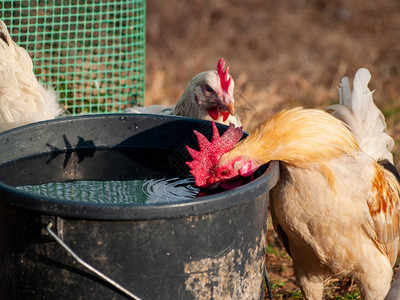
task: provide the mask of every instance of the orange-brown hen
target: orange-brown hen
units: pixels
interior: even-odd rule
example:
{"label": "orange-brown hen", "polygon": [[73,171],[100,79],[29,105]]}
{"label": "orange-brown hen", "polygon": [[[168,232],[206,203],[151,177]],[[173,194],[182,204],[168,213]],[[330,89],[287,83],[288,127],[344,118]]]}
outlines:
{"label": "orange-brown hen", "polygon": [[[275,229],[280,239],[293,260],[296,279],[306,299],[323,299],[324,282],[328,277],[336,275],[352,276],[358,284],[363,299],[384,299],[390,287],[393,272],[392,267],[397,258],[399,238],[399,184],[394,174],[383,166],[390,165],[391,154],[385,153],[383,161],[366,153],[359,145],[364,145],[364,136],[379,134],[371,128],[367,135],[358,134],[356,138],[344,123],[326,112],[318,110],[297,108],[290,110],[284,110],[255,128],[247,138],[241,141],[230,151],[222,155],[215,167],[210,171],[205,186],[215,185],[216,182],[227,187],[234,180],[244,176],[249,176],[260,166],[271,161],[280,161],[280,178],[277,185],[271,190],[271,212]],[[359,91],[360,86],[354,85],[353,100],[363,101],[368,98],[367,111],[371,108],[372,94],[367,87],[368,79]],[[359,118],[359,108],[335,108],[337,118],[347,110],[347,117]],[[381,131],[386,143],[382,148],[390,152],[385,126],[385,130]],[[382,126],[381,121],[374,120],[377,125],[379,132]],[[376,148],[379,144],[379,137],[372,145]],[[362,98],[355,93],[362,92]]]}

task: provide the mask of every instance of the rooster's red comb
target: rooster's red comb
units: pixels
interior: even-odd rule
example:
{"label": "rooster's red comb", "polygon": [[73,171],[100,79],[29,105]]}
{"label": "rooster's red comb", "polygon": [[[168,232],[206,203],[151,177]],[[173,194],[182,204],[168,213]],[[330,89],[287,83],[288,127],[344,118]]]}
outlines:
{"label": "rooster's red comb", "polygon": [[212,122],[213,133],[211,142],[202,134],[195,130],[194,132],[197,137],[200,150],[199,152],[187,146],[186,147],[193,160],[185,163],[191,168],[190,173],[194,176],[196,185],[200,187],[208,187],[213,183],[208,181],[211,176],[211,172],[216,165],[223,154],[234,148],[234,147],[243,135],[242,127],[236,127],[231,123],[229,128],[220,136],[217,128],[214,122]]}
{"label": "rooster's red comb", "polygon": [[225,66],[225,62],[223,58],[221,58],[218,62],[217,70],[218,72],[218,77],[219,75],[222,90],[229,94],[228,90],[231,83],[231,77],[229,74],[229,65],[224,71]]}

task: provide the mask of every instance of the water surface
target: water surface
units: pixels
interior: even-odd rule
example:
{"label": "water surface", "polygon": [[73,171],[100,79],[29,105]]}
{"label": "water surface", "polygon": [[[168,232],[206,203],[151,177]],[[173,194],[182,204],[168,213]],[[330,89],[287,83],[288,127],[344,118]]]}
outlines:
{"label": "water surface", "polygon": [[74,150],[53,151],[22,158],[3,165],[0,180],[25,192],[74,201],[94,203],[111,203],[120,204],[135,203],[139,204],[168,203],[195,198],[199,190],[194,184],[194,180],[190,173],[185,161],[189,160],[186,150],[183,152],[159,149],[122,147],[120,148],[90,148]]}
{"label": "water surface", "polygon": [[28,185],[17,187],[17,188],[30,193],[67,200],[91,203],[116,204],[142,204],[171,203],[195,198],[200,189],[194,186],[194,178],[165,178],[163,179],[135,180],[119,181],[97,181],[99,180],[87,181],[53,182],[36,185]]}

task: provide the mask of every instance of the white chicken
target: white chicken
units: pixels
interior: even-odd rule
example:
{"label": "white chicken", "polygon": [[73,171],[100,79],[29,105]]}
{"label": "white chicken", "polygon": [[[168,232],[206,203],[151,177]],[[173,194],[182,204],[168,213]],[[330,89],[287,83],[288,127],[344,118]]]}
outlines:
{"label": "white chicken", "polygon": [[16,44],[11,38],[4,22],[0,20],[0,132],[30,123],[45,120],[52,119],[60,115],[62,111],[57,101],[57,97],[54,91],[50,88],[45,88],[37,79],[34,73],[32,60],[26,50]]}
{"label": "white chicken", "polygon": [[133,107],[126,110],[129,113],[145,113],[183,116],[187,117],[214,121],[228,125],[232,123],[237,127],[241,126],[240,120],[235,111],[233,91],[234,93],[234,83],[233,79],[229,74],[229,67],[225,68],[225,63],[223,59],[219,59],[217,70],[212,70],[199,73],[189,82],[184,92],[177,102],[176,106],[171,106],[153,105],[145,107]]}

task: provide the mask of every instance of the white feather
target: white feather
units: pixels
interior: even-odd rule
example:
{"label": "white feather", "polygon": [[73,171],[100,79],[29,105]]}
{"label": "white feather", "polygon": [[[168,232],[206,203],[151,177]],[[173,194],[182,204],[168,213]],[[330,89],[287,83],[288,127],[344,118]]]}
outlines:
{"label": "white feather", "polygon": [[350,106],[351,98],[351,92],[349,83],[349,79],[347,77],[343,77],[341,81],[340,82],[338,89],[339,95],[339,102],[340,104],[348,107]]}
{"label": "white feather", "polygon": [[351,99],[350,106],[355,114],[363,120],[367,114],[368,110],[370,109],[371,103],[373,103],[372,96],[372,92],[368,89],[368,84],[371,78],[370,72],[366,68],[361,68],[356,72],[353,83],[353,90]]}
{"label": "white feather", "polygon": [[57,101],[57,97],[54,91],[50,88],[45,88],[37,79],[33,71],[33,64],[29,55],[26,50],[19,46],[12,40],[4,23],[0,19],[0,34],[2,38],[0,38],[0,132],[19,126],[34,122],[55,118],[60,115],[62,111]]}
{"label": "white feather", "polygon": [[361,148],[365,152],[376,160],[386,159],[393,164],[393,156],[391,152],[394,145],[394,141],[387,133],[387,128],[384,116],[373,101],[372,92],[368,89],[368,84],[371,78],[370,72],[366,68],[361,68],[356,72],[353,84],[353,91],[350,98],[350,88],[348,79],[346,77],[341,80],[340,85],[338,89],[339,93],[339,105],[333,105],[328,108],[334,110],[333,115],[346,123],[356,138]]}

